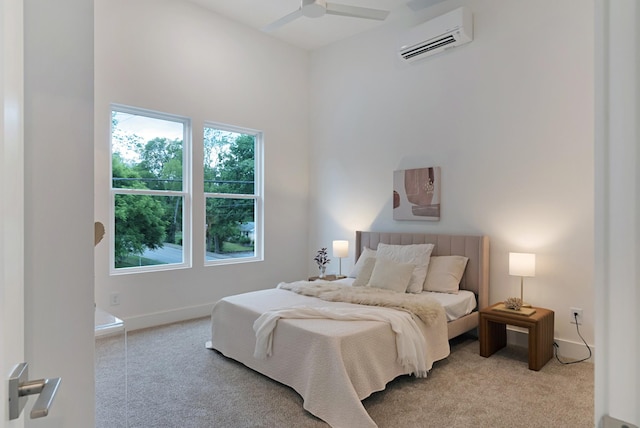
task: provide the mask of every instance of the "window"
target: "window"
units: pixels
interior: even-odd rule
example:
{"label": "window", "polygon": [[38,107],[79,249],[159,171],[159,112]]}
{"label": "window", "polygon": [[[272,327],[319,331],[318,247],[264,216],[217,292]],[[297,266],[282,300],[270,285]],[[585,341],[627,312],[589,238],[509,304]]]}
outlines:
{"label": "window", "polygon": [[111,207],[113,229],[111,244],[111,273],[136,272],[190,266],[190,235],[183,232],[190,230],[190,174],[189,165],[190,121],[186,118],[113,104],[111,114]]}
{"label": "window", "polygon": [[255,131],[217,124],[207,124],[204,128],[204,163],[203,167],[205,207],[205,264],[213,264],[255,260],[262,259],[262,212],[261,195],[262,189],[259,170],[262,141],[262,134]]}

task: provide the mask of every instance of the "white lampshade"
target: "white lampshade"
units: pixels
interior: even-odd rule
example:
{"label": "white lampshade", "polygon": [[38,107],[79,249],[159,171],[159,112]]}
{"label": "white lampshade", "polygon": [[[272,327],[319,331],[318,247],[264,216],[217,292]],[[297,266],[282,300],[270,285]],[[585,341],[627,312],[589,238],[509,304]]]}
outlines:
{"label": "white lampshade", "polygon": [[509,275],[515,276],[526,277],[535,277],[535,254],[529,253],[517,253],[509,252]]}
{"label": "white lampshade", "polygon": [[348,257],[348,250],[349,244],[347,240],[334,240],[333,243],[333,257],[340,258],[344,258]]}

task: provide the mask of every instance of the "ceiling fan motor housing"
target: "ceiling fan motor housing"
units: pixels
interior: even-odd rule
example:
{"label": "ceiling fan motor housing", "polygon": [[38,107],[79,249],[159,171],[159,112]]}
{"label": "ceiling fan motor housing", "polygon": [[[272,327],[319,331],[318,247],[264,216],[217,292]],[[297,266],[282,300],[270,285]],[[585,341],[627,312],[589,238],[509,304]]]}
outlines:
{"label": "ceiling fan motor housing", "polygon": [[302,7],[301,5],[303,15],[310,18],[316,18],[325,15],[326,11],[326,0],[302,0]]}
{"label": "ceiling fan motor housing", "polygon": [[310,18],[318,18],[324,16],[325,14],[368,19],[379,20],[385,20],[389,13],[389,11],[347,5],[339,3],[329,3],[325,0],[301,0],[300,7],[296,10],[282,17],[263,28],[263,31],[271,32],[292,21],[303,16]]}

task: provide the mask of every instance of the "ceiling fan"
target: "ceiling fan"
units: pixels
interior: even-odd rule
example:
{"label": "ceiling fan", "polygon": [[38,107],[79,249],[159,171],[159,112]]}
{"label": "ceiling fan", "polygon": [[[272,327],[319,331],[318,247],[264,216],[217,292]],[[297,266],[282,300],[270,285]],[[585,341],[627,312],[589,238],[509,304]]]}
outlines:
{"label": "ceiling fan", "polygon": [[330,3],[325,0],[301,0],[301,5],[296,11],[292,12],[264,27],[263,31],[268,32],[273,31],[282,26],[300,17],[304,16],[312,18],[320,17],[326,14],[360,18],[378,20],[384,20],[388,16],[389,11],[340,4]]}

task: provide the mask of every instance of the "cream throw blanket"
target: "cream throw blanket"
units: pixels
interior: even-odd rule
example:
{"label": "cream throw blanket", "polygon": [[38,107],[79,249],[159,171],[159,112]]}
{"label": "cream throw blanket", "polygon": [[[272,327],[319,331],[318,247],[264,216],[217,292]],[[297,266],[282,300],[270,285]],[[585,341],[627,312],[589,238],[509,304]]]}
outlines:
{"label": "cream throw blanket", "polygon": [[316,297],[326,301],[352,303],[373,306],[381,306],[406,311],[416,316],[428,326],[441,314],[445,309],[434,299],[427,295],[403,293],[371,287],[353,287],[349,285],[339,284],[326,281],[299,281],[290,283],[280,283],[277,287],[303,295]]}
{"label": "cream throw blanket", "polygon": [[256,333],[256,344],[254,356],[259,359],[264,359],[272,355],[273,337],[273,332],[279,319],[284,318],[309,319],[362,320],[371,320],[387,322],[395,333],[398,361],[407,372],[414,374],[418,377],[426,377],[428,372],[425,352],[426,342],[419,328],[413,318],[408,314],[385,308],[317,307],[298,306],[285,309],[268,311],[262,314],[254,323],[253,328]]}

